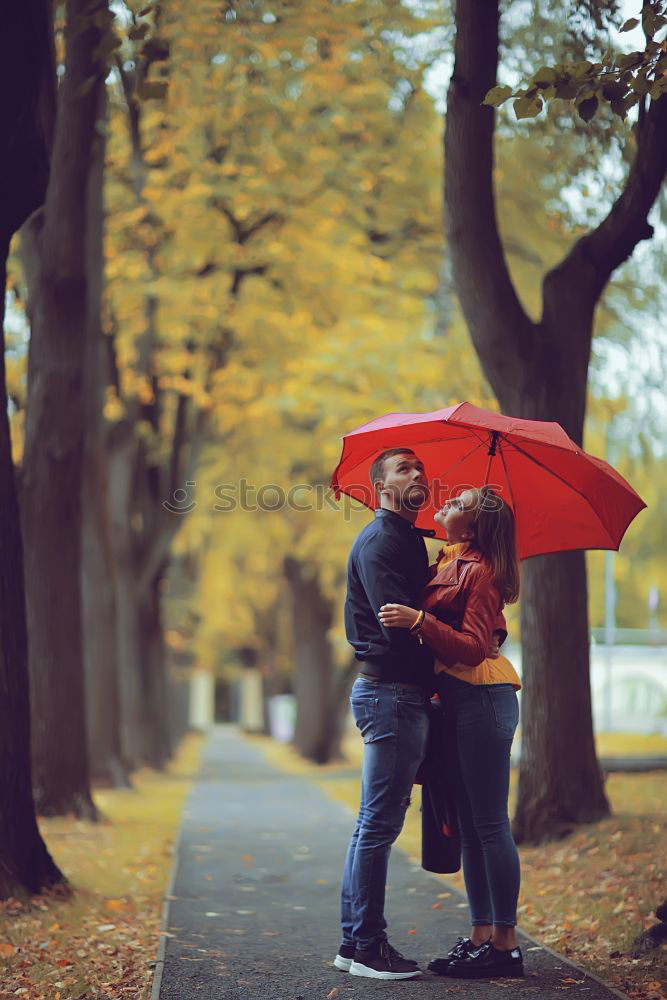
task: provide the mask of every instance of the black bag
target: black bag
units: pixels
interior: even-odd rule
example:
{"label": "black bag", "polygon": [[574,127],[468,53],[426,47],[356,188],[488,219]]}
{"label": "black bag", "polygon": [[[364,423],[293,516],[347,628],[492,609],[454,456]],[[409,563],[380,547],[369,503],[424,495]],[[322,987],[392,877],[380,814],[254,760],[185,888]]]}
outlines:
{"label": "black bag", "polygon": [[421,809],[422,831],[422,866],[425,870],[448,875],[461,869],[461,844],[456,801],[459,773],[454,730],[449,720],[446,705],[434,699],[429,714],[429,731],[426,755],[416,779],[422,782],[422,802]]}

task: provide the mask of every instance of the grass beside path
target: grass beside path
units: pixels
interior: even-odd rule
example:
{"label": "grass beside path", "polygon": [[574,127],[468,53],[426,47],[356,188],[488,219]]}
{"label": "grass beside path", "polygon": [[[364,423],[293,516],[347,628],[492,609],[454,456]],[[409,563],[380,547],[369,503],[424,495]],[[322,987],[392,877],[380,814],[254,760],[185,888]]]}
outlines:
{"label": "grass beside path", "polygon": [[25,997],[29,1000],[70,1000],[74,998],[135,998],[145,1000],[150,996],[154,960],[157,952],[162,906],[172,862],[172,847],[189,787],[197,772],[204,736],[188,735],[165,773],[144,768],[133,776],[134,790],[95,789],[93,798],[107,820],[97,824],[69,819],[39,819],[39,828],[50,852],[76,892],[65,901],[52,894],[34,897],[25,905],[13,900],[0,902],[0,998]]}
{"label": "grass beside path", "polygon": [[[519,918],[523,930],[638,1000],[667,1000],[667,951],[664,947],[639,960],[629,956],[633,940],[642,929],[654,922],[652,911],[667,893],[667,853],[665,849],[667,786],[667,771],[638,774],[610,774],[605,785],[614,816],[597,824],[583,826],[569,838],[542,847],[521,847],[522,877]],[[346,762],[320,766],[304,761],[292,748],[263,737],[251,737],[275,765],[316,782],[326,794],[356,811],[359,803],[359,768],[362,744],[354,731],[345,741]],[[667,740],[661,737],[629,737],[622,734],[606,734],[599,740],[599,753],[610,756],[643,755],[667,753]],[[419,862],[421,848],[419,793],[414,798],[397,845]],[[445,891],[449,883],[464,892],[461,874],[441,878]],[[516,772],[512,775],[512,808],[516,787]]]}

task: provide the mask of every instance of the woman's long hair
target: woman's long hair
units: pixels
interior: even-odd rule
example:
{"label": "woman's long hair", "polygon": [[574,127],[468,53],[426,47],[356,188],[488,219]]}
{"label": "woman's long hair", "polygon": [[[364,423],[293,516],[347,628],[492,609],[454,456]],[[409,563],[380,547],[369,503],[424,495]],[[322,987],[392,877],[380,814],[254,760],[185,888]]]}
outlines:
{"label": "woman's long hair", "polygon": [[505,604],[515,603],[519,598],[520,584],[519,564],[516,546],[515,519],[512,510],[490,486],[485,486],[478,490],[478,506],[474,524],[476,545],[491,565]]}

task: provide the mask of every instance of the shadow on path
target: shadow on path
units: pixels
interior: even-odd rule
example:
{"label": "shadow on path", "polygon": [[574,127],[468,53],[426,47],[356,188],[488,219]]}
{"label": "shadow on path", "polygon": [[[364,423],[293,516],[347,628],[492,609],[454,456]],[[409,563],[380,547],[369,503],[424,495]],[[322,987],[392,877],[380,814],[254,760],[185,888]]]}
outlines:
{"label": "shadow on path", "polygon": [[[426,972],[420,979],[392,982],[361,979],[336,970],[332,965],[339,940],[338,912],[341,871],[355,817],[343,806],[330,800],[308,780],[277,770],[232,727],[215,726],[206,745],[200,773],[186,805],[176,850],[173,883],[167,896],[164,931],[155,974],[152,1000],[213,1000],[346,1000],[391,993],[401,1000],[464,997],[468,1000],[506,1000],[508,995],[553,1000],[567,995],[588,1000],[603,1000],[623,996],[532,941],[522,936],[526,979],[472,983],[438,978]],[[444,884],[410,862],[401,851],[392,851],[386,909],[391,940],[406,956],[418,959],[423,969],[431,958],[444,953],[466,926],[467,909],[463,898],[453,889],[448,899],[438,899]]]}

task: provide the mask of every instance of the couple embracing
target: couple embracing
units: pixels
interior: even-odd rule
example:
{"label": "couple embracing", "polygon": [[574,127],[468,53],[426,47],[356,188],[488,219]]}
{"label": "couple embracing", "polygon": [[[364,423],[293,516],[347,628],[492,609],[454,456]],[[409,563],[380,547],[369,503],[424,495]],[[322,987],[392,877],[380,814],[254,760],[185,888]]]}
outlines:
{"label": "couple embracing", "polygon": [[360,811],[346,857],[342,891],[342,940],[334,965],[354,975],[380,979],[407,979],[421,974],[417,962],[403,957],[388,941],[384,909],[389,850],[402,829],[416,773],[426,753],[431,696],[446,702],[457,751],[456,803],[461,839],[462,862],[472,927],[444,957],[436,958],[427,967],[436,974],[471,979],[523,975],[523,962],[516,938],[516,912],[520,878],[519,860],[508,817],[510,750],[519,715],[517,695],[521,683],[510,662],[497,651],[506,634],[502,607],[518,599],[519,581],[513,513],[489,487],[466,490],[435,514],[449,541],[430,569],[424,540],[414,523],[430,492],[424,464],[412,450],[396,448],[379,454],[371,466],[371,480],[379,500],[374,519],[359,534],[350,553],[345,619],[347,637],[362,665],[351,694],[352,712],[364,741]]}

